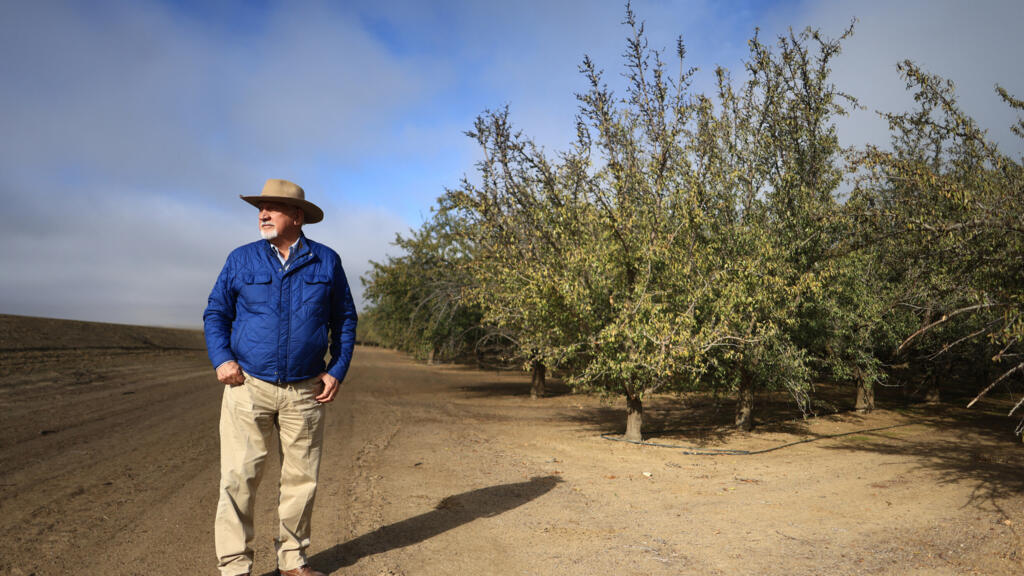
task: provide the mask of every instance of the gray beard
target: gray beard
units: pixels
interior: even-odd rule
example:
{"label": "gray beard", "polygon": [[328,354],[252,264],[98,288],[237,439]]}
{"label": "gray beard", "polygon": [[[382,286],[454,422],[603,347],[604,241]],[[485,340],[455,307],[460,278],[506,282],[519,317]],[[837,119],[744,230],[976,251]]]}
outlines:
{"label": "gray beard", "polygon": [[262,238],[269,241],[277,238],[278,234],[276,229],[269,230],[265,230],[261,228],[260,233]]}

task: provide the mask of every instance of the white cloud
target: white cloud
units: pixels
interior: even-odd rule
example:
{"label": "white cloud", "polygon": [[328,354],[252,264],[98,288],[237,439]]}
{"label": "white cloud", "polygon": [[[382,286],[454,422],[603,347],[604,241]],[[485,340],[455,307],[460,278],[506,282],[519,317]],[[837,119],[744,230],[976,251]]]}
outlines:
{"label": "white cloud", "polygon": [[[0,285],[0,312],[78,318],[87,320],[199,327],[208,294],[228,253],[235,247],[258,238],[255,209],[238,199],[226,210],[210,206],[199,211],[192,201],[177,201],[173,196],[155,197],[117,189],[89,197],[71,195],[36,197],[12,207],[11,214],[32,213],[45,216],[47,227],[37,233],[24,232],[14,237],[2,261],[8,271]],[[394,231],[404,229],[404,223],[384,210],[355,210],[327,199],[319,204],[325,211],[325,221],[305,227],[308,236],[340,252],[358,307],[363,306],[360,277],[368,271],[368,260],[383,260],[385,247],[394,237]]]}
{"label": "white cloud", "polygon": [[[0,40],[0,70],[7,80],[0,94],[0,195],[7,213],[19,216],[6,224],[15,241],[0,257],[0,266],[13,272],[0,279],[0,312],[172,325],[198,325],[209,289],[230,248],[253,239],[252,216],[236,195],[258,192],[265,177],[288,177],[305,185],[315,202],[346,209],[327,213],[331,228],[324,239],[343,252],[356,299],[362,302],[359,279],[370,259],[382,259],[394,232],[404,228],[401,218],[368,202],[350,201],[323,183],[323,166],[386,151],[393,119],[438,88],[444,80],[443,68],[396,58],[352,21],[319,5],[281,5],[264,24],[239,36],[155,4],[139,3],[15,3],[0,8],[7,30]],[[326,230],[322,223],[312,237]]]}
{"label": "white cloud", "polygon": [[228,219],[214,209],[200,213],[191,202],[178,201],[172,196],[157,198],[114,188],[89,196],[70,194],[56,195],[40,194],[19,203],[13,214],[33,211],[46,217],[46,227],[22,231],[14,237],[1,263],[9,272],[0,285],[0,310],[8,313],[68,317],[102,321],[197,326],[210,289],[226,254],[222,247],[239,243],[237,239],[255,236],[255,225],[242,226],[240,221]]}

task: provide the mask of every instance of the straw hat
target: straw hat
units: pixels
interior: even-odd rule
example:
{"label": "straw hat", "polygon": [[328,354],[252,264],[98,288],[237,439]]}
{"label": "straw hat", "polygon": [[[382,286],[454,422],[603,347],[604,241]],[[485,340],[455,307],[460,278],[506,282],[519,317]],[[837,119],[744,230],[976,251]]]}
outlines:
{"label": "straw hat", "polygon": [[248,196],[240,195],[240,198],[258,208],[261,202],[277,202],[298,207],[305,213],[304,223],[309,224],[320,222],[323,218],[323,212],[319,207],[305,199],[304,190],[298,185],[286,180],[276,179],[270,179],[266,181],[260,196]]}

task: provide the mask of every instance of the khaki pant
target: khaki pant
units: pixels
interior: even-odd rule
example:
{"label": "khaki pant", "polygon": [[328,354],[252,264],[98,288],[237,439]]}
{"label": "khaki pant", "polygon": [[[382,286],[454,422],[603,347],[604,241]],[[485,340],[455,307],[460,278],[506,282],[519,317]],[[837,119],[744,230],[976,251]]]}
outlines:
{"label": "khaki pant", "polygon": [[323,407],[314,400],[320,386],[319,378],[292,383],[276,384],[256,379],[247,374],[244,385],[225,386],[220,422],[221,456],[220,494],[215,523],[215,542],[221,573],[226,576],[250,573],[253,561],[253,512],[256,490],[261,480],[272,432],[278,432],[281,467],[278,510],[279,532],[275,542],[280,570],[290,570],[306,564],[305,551],[310,542],[311,519],[323,442]]}

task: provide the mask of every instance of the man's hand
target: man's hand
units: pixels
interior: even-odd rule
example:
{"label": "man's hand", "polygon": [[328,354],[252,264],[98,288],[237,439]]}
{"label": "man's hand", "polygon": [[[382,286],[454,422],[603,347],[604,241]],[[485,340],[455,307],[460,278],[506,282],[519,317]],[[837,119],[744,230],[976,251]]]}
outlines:
{"label": "man's hand", "polygon": [[229,361],[223,363],[216,368],[217,379],[222,383],[228,385],[239,385],[244,383],[245,379],[243,372],[238,363],[234,361]]}
{"label": "man's hand", "polygon": [[335,397],[340,386],[339,380],[326,372],[320,375],[321,383],[321,387],[319,392],[315,399],[319,403],[323,404],[331,402]]}

